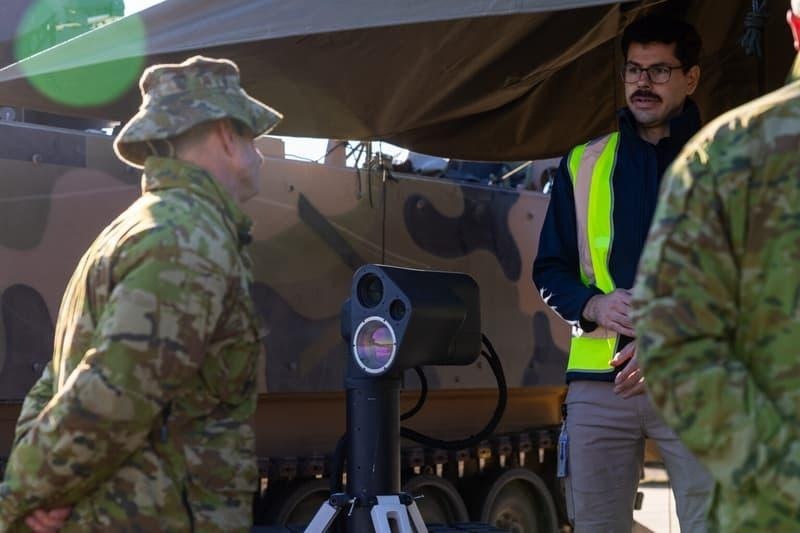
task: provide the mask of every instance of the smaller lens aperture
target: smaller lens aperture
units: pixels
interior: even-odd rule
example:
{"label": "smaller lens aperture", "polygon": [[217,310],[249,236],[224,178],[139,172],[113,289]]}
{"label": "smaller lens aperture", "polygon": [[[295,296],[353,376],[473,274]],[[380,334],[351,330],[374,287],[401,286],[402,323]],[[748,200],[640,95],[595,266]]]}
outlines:
{"label": "smaller lens aperture", "polygon": [[396,299],[391,302],[389,311],[391,316],[394,320],[399,321],[403,319],[406,313],[406,307],[403,301],[399,299]]}

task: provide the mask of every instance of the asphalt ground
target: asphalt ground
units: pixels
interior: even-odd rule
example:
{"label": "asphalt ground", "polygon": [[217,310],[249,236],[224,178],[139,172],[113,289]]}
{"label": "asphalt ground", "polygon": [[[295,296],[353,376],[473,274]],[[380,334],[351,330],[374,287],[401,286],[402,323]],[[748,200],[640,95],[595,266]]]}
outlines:
{"label": "asphalt ground", "polygon": [[640,483],[639,489],[644,495],[641,510],[634,511],[635,525],[632,533],[679,533],[680,530],[675,509],[675,503],[666,473],[663,468],[653,467],[646,467],[644,479]]}

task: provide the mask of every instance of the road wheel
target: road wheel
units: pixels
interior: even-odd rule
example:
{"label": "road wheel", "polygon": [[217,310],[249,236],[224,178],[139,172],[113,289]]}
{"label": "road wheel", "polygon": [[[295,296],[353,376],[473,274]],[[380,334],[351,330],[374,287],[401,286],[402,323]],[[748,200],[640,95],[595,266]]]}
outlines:
{"label": "road wheel", "polygon": [[424,496],[415,500],[425,522],[432,524],[450,524],[466,522],[470,519],[464,502],[454,485],[447,480],[434,475],[417,475],[406,481],[403,487],[403,491],[415,497]]}
{"label": "road wheel", "polygon": [[515,468],[500,473],[486,492],[482,502],[480,520],[513,533],[550,533],[558,531],[558,520],[554,503],[545,484],[538,475],[524,468]]}
{"label": "road wheel", "polygon": [[268,501],[267,524],[288,525],[308,524],[322,505],[330,496],[330,484],[328,479],[308,479],[306,480],[295,480],[265,494],[265,500]]}

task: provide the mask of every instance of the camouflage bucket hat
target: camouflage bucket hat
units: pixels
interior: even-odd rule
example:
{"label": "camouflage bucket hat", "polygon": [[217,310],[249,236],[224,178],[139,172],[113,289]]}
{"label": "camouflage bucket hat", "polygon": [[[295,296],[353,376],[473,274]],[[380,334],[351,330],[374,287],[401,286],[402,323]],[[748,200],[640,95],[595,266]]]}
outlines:
{"label": "camouflage bucket hat", "polygon": [[237,120],[248,127],[257,136],[269,132],[281,121],[282,115],[261,102],[251,97],[241,88],[238,67],[230,60],[195,56],[179,64],[164,64],[151,66],[141,75],[140,86],[143,100],[140,109],[121,130],[114,142],[115,152],[121,160],[135,167],[142,168],[146,158],[152,154],[147,142],[175,137],[199,124],[213,120],[228,118]]}

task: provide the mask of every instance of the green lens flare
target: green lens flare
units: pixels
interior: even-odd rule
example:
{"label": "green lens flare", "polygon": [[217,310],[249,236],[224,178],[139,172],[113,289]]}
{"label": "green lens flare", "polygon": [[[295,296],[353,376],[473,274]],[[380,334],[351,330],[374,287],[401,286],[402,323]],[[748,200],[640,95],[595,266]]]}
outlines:
{"label": "green lens flare", "polygon": [[[20,24],[15,41],[15,55],[23,72],[34,87],[50,99],[74,107],[86,107],[105,104],[114,100],[136,83],[144,65],[146,31],[139,16],[132,15],[98,27],[104,20],[104,16],[72,10],[55,10],[47,0],[38,0],[27,10]],[[42,53],[38,52],[55,45],[59,45]]]}

